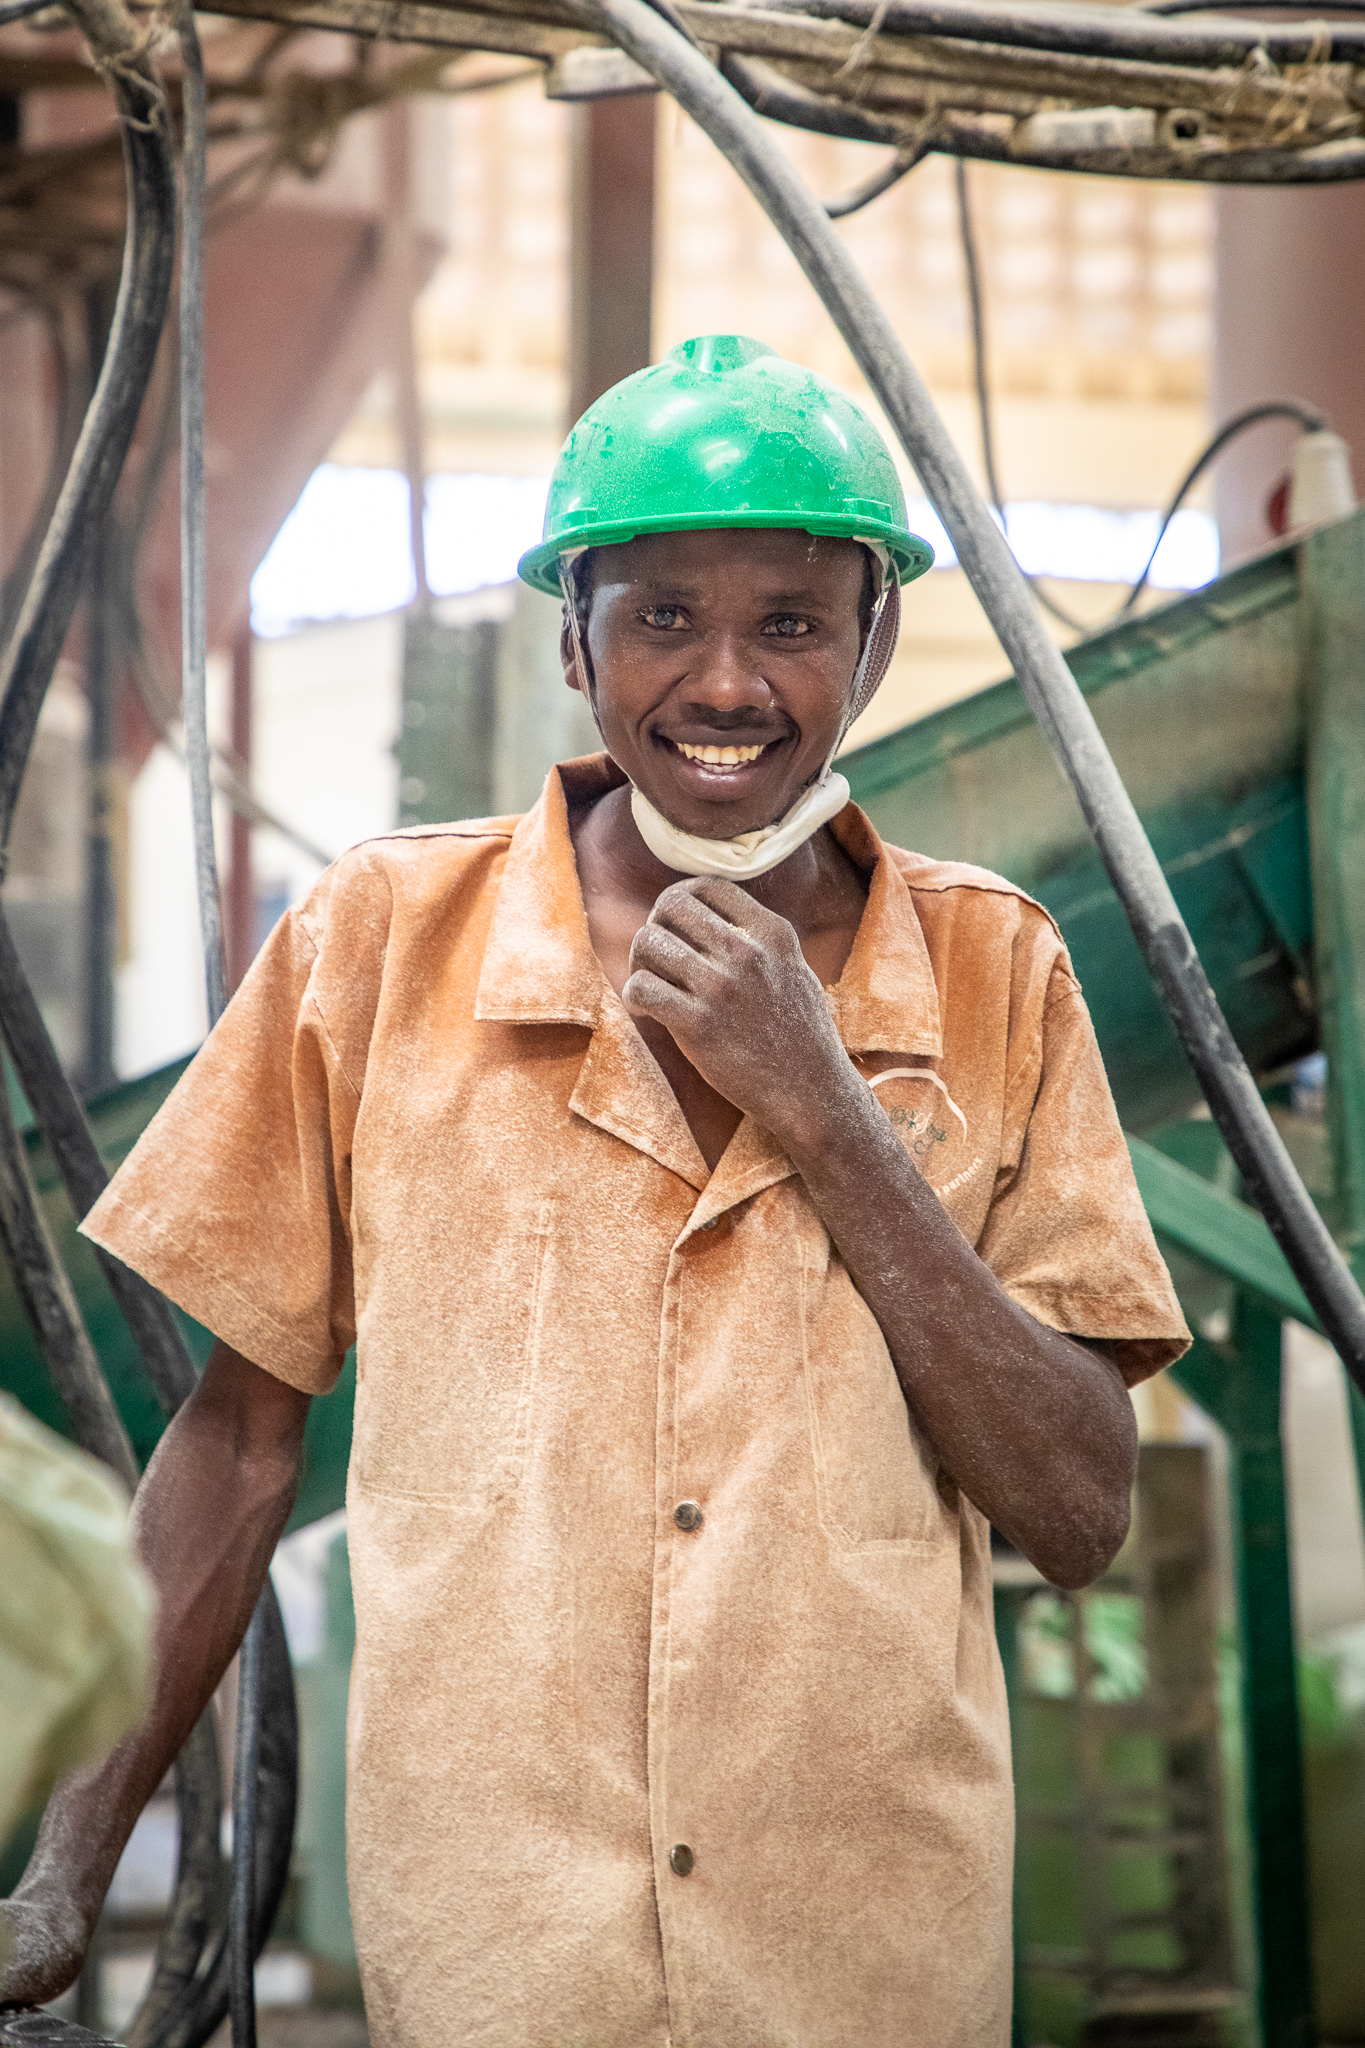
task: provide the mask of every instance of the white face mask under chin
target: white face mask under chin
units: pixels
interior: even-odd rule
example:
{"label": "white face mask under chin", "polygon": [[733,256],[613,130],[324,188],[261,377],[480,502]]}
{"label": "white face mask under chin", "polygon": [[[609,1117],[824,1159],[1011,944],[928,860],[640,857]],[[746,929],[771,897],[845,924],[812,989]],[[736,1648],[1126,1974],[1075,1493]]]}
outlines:
{"label": "white face mask under chin", "polygon": [[850,801],[850,787],[844,775],[828,770],[819,781],[809,786],[778,822],[728,839],[711,839],[684,832],[666,820],[637,787],[632,786],[631,809],[636,826],[649,849],[664,865],[688,876],[714,875],[740,882],[756,879],[782,863]]}
{"label": "white face mask under chin", "polygon": [[[820,777],[806,788],[778,821],[725,840],[694,835],[672,825],[634,784],[630,801],[633,819],[647,846],[663,864],[686,876],[716,875],[738,882],[756,879],[779,865],[843,809],[852,796],[847,779],[832,769],[833,756],[852,720],[865,706],[888,664],[898,622],[898,607],[891,621],[891,647],[886,646],[879,631],[886,608],[899,594],[887,553],[879,544],[863,543],[871,548],[884,580],[863,652],[850,688],[848,713]],[[560,558],[559,572],[580,684],[596,718],[596,707],[580,637],[576,592],[571,566],[580,550]],[[880,669],[868,688],[869,670],[875,657]]]}

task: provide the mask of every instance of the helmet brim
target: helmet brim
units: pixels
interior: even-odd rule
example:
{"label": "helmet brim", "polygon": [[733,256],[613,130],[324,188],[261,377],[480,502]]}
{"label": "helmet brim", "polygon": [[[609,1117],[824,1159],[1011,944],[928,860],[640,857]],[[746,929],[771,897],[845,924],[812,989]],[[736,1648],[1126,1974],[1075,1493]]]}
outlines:
{"label": "helmet brim", "polygon": [[532,587],[557,599],[561,594],[557,564],[563,555],[590,548],[623,544],[644,534],[714,530],[798,530],[825,537],[875,541],[884,546],[895,564],[901,586],[913,581],[933,566],[934,550],[926,540],[895,524],[852,512],[821,519],[806,514],[748,509],[727,514],[709,510],[692,515],[666,514],[654,519],[644,516],[621,525],[598,522],[589,515],[565,524],[553,540],[543,541],[524,553],[518,563],[518,576]]}

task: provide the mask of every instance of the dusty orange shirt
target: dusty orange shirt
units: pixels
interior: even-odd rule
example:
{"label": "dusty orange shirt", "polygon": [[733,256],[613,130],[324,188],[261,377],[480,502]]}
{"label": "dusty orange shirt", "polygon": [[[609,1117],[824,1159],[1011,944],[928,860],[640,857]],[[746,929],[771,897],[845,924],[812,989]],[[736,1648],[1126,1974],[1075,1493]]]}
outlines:
{"label": "dusty orange shirt", "polygon": [[[770,1135],[746,1118],[710,1177],[672,1094],[592,953],[565,809],[620,780],[602,756],[554,773],[528,816],[401,832],[354,848],[278,928],[222,1022],[84,1226],[230,1344],[298,1388],[325,1393],[357,1336],[359,1371],[348,1515],[358,1631],[349,1730],[349,1874],[370,2025],[382,2048],[1002,2048],[1008,2037],[1012,1804],[1006,1707],[993,1631],[988,1529],[911,1426],[884,1341],[793,1170]],[[885,848],[852,805],[834,829],[870,877],[867,907],[832,1006],[845,1045],[960,1228],[1019,1302],[1047,1324],[1115,1344],[1135,1379],[1180,1352],[1187,1334],[1140,1204],[1081,995],[1049,918],[998,877]]]}

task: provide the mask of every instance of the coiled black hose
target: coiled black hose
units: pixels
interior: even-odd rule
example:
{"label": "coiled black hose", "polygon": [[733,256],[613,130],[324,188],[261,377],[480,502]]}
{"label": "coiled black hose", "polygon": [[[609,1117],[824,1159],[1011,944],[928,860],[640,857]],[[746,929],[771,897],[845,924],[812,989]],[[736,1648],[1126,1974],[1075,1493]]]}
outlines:
{"label": "coiled black hose", "polygon": [[[1119,7],[1079,3],[1011,5],[1009,0],[763,0],[766,10],[837,19],[852,26],[903,35],[942,37],[1072,56],[1207,68],[1238,68],[1258,49],[1278,64],[1304,64],[1325,59],[1359,63],[1365,55],[1365,31],[1355,22],[1316,19],[1301,26],[1280,21],[1226,20],[1214,26],[1170,19],[1172,15],[1204,11],[1204,0],[1158,0],[1152,5]],[[1238,0],[1214,0],[1215,5],[1235,6]]]}
{"label": "coiled black hose", "polygon": [[[179,0],[177,24],[182,59],[183,171],[180,319],[182,687],[200,929],[210,1030],[218,1021],[228,1000],[212,808],[211,756],[206,701],[207,613],[207,554],[204,443],[203,243],[207,161],[207,113],[204,68],[191,0]],[[254,1965],[260,1945],[257,1936],[260,1761],[263,1733],[266,1638],[278,1610],[268,1581],[246,1630],[238,1661],[237,1723],[232,1796],[233,1854],[227,1945],[227,1991],[233,2048],[256,2048]]]}
{"label": "coiled black hose", "polygon": [[[105,359],[23,598],[0,657],[0,877],[5,864],[14,813],[41,707],[78,598],[88,533],[105,519],[134,432],[164,322],[174,255],[174,184],[158,89],[144,61],[126,57],[113,75],[129,198],[124,261]],[[7,1101],[0,1105],[0,1233],[18,1288],[80,1440],[134,1485],[137,1470],[64,1272],[43,1222]]]}
{"label": "coiled black hose", "polygon": [[[885,118],[798,84],[759,59],[722,50],[718,68],[752,110],[772,120],[810,132],[1016,166],[1095,174],[1239,185],[1302,185],[1346,182],[1365,177],[1365,147],[1356,138],[1340,138],[1309,147],[1199,151],[1152,144],[1055,142],[1030,144],[1019,134],[947,108],[911,122]],[[949,33],[944,22],[961,22],[952,32],[967,36],[973,20],[947,10],[939,23],[937,0],[911,0],[903,16],[896,13],[894,1],[884,18],[877,0],[772,0],[788,11],[812,12],[866,26],[891,24],[911,33]],[[1024,39],[1005,33],[1011,23],[1031,20],[994,7],[981,31],[986,40],[1009,44]],[[1074,53],[1059,24],[1024,46]],[[1365,38],[1356,31],[1354,44],[1333,49],[1339,61],[1365,49]],[[1304,33],[1295,30],[1289,52],[1304,45]],[[1090,10],[1121,18],[1119,7]],[[1235,64],[1245,61],[1246,47],[1239,44]],[[921,29],[915,26],[926,13],[935,18]],[[1070,4],[1067,12],[1081,17],[1086,10]],[[1260,24],[1238,24],[1255,32]]]}
{"label": "coiled black hose", "polygon": [[[7,850],[17,800],[43,701],[78,600],[88,533],[106,519],[150,378],[168,302],[174,256],[175,180],[156,86],[129,64],[114,75],[129,201],[123,271],[103,367],[15,625],[0,658],[0,848]],[[74,0],[71,11],[79,16],[82,0]]]}
{"label": "coiled black hose", "polygon": [[[168,301],[175,242],[175,188],[162,99],[128,17],[108,0],[73,0],[72,8],[112,84],[118,106],[128,194],[128,216],[120,287],[101,372],[0,662],[0,848],[6,847],[41,706],[79,595],[87,534],[106,519],[153,368]],[[197,2048],[218,2025],[228,2004],[227,1938],[221,1935],[204,1968],[204,1953],[221,1901],[221,1779],[211,1714],[203,1716],[176,1765],[181,1844],[176,1888],[149,1992],[130,2031],[137,2048]],[[36,1201],[6,1099],[0,1102],[0,1237],[79,1441],[134,1485],[137,1477],[132,1454]],[[256,1903],[241,1941],[247,1985],[287,1881],[297,1787],[297,1720],[288,1648],[273,1591],[267,1583],[255,1626],[256,1695],[269,1704],[271,1719],[250,1789],[263,1826],[245,1830],[241,1853],[248,1861]],[[0,910],[0,1022],[37,1122],[47,1138],[77,1216],[84,1214],[108,1180],[84,1113],[58,1061]],[[196,1376],[169,1307],[153,1289],[114,1259],[100,1261],[163,1403],[171,1412],[193,1391]],[[4,2038],[32,2033],[32,2015],[0,2019]],[[202,476],[202,351],[191,368],[198,390]],[[197,592],[202,631],[202,504]]]}
{"label": "coiled black hose", "polygon": [[1289,1155],[1224,1019],[1167,881],[1082,693],[1038,616],[1024,578],[972,480],[919,375],[824,210],[736,92],[689,39],[644,0],[574,0],[583,20],[605,30],[671,94],[726,155],[787,242],[851,350],[927,492],[1079,804],[1166,1008],[1235,1162],[1348,1372],[1365,1392],[1365,1299],[1290,1160]]}

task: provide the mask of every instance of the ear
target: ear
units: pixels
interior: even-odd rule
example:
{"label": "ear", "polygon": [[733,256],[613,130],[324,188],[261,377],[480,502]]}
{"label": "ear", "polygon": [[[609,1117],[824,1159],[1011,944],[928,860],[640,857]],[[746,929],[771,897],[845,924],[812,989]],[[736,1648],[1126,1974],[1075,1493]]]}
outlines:
{"label": "ear", "polygon": [[573,641],[566,608],[561,622],[560,645],[560,654],[565,685],[577,694],[583,694],[582,686],[574,651]]}

